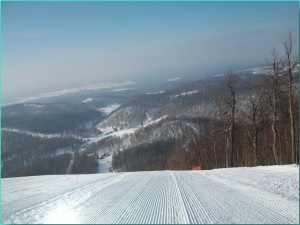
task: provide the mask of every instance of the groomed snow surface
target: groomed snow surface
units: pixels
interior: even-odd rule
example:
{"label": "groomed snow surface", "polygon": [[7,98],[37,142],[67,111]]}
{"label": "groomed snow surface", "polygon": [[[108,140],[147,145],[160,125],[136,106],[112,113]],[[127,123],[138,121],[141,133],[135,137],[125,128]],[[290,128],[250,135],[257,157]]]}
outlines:
{"label": "groomed snow surface", "polygon": [[221,169],[206,171],[165,171],[97,174],[87,175],[59,175],[11,178],[2,179],[2,209],[3,223],[85,223],[136,223],[140,224],[193,223],[260,223],[264,224],[269,223],[299,223],[299,167],[295,165],[287,165],[285,166],[273,166],[250,168],[241,168]]}

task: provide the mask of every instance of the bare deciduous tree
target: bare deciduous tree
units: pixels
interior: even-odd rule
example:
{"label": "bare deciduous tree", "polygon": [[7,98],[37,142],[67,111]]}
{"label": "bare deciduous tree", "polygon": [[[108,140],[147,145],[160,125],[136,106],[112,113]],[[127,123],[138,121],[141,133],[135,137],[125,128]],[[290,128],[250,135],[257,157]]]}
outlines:
{"label": "bare deciduous tree", "polygon": [[221,116],[224,121],[224,130],[226,142],[225,148],[226,154],[226,167],[230,167],[234,166],[235,162],[234,161],[234,147],[235,125],[235,121],[236,101],[235,80],[233,73],[229,73],[226,78],[226,84],[224,92],[222,96],[222,101],[223,105],[221,108]]}
{"label": "bare deciduous tree", "polygon": [[271,108],[272,119],[272,123],[271,128],[273,135],[272,146],[272,150],[275,164],[279,163],[277,148],[277,144],[278,128],[277,130],[278,112],[279,96],[280,88],[280,78],[282,74],[283,69],[283,65],[282,61],[278,56],[276,49],[274,48],[272,51],[272,61],[267,63],[268,65],[266,72],[268,75],[265,81],[266,81],[266,90],[268,95],[270,108]]}
{"label": "bare deciduous tree", "polygon": [[285,57],[284,61],[285,67],[285,74],[287,74],[288,80],[287,88],[288,96],[288,100],[289,106],[288,108],[290,120],[290,125],[291,145],[291,161],[292,163],[296,163],[297,158],[295,152],[296,154],[295,133],[294,117],[293,106],[294,95],[293,78],[293,73],[295,69],[298,64],[297,58],[293,56],[293,52],[295,40],[293,39],[292,32],[289,32],[287,38],[282,42],[285,52]]}
{"label": "bare deciduous tree", "polygon": [[258,134],[259,132],[263,127],[265,120],[260,120],[259,122],[258,116],[261,104],[261,100],[264,96],[264,92],[256,86],[252,84],[251,80],[250,78],[248,82],[247,93],[247,100],[249,101],[250,105],[250,111],[248,115],[246,115],[251,122],[252,128],[252,132],[250,132],[248,126],[247,127],[247,133],[252,143],[253,149],[253,153],[255,162],[255,166],[259,164],[257,155],[258,147]]}

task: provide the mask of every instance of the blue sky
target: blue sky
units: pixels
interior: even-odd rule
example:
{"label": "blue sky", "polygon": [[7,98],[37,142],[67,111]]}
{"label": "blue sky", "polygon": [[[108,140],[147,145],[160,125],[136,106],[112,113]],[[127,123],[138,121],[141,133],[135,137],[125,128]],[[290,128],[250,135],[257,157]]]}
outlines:
{"label": "blue sky", "polygon": [[268,57],[273,46],[281,47],[281,42],[289,30],[293,31],[298,42],[299,26],[299,2],[120,2],[2,2],[2,99],[15,97],[93,83],[124,81],[139,79],[147,79],[152,76],[166,78],[199,74],[199,78],[206,75],[263,64],[266,57]]}

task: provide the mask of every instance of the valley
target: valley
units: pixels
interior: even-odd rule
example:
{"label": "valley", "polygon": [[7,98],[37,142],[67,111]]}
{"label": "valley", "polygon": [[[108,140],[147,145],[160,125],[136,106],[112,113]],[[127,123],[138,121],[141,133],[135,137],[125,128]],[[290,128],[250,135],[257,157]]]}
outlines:
{"label": "valley", "polygon": [[[97,96],[93,95],[81,97],[73,97],[72,101],[66,101],[56,97],[50,102],[31,102],[6,106],[2,109],[2,177],[54,174],[110,172],[114,171],[118,172],[125,171],[179,169],[192,169],[193,165],[200,165],[206,169],[226,167],[226,153],[224,144],[215,144],[224,142],[226,134],[221,112],[224,93],[228,76],[224,75],[190,82],[175,83],[162,91],[155,91],[156,87],[143,94],[130,94],[126,92],[130,89],[117,91],[118,95],[109,95],[111,91]],[[244,73],[240,72],[234,75],[236,96],[236,120],[238,129],[248,131],[244,145],[251,147],[251,121],[246,122],[251,116],[251,102],[249,98],[249,81],[254,86],[264,81],[266,75],[257,73],[257,68]],[[259,164],[254,161],[253,154],[240,144],[240,154],[242,158],[238,159],[237,166],[248,166],[273,164],[272,158],[266,158],[261,154]],[[272,153],[265,147],[259,151],[266,155]],[[55,169],[57,163],[61,163],[60,170]],[[263,122],[264,116],[270,116],[261,114],[259,119]],[[259,109],[263,110],[265,106],[261,105]],[[261,89],[254,90],[259,94]],[[266,104],[262,100],[260,104]]]}

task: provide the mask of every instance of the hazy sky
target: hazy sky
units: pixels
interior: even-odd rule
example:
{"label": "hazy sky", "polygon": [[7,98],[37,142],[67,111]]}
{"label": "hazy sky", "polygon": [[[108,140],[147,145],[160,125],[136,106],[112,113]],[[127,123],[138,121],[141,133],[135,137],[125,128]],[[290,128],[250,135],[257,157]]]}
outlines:
{"label": "hazy sky", "polygon": [[204,75],[262,64],[274,46],[280,46],[282,40],[290,29],[298,39],[299,15],[298,2],[155,2],[2,2],[2,99],[20,96],[101,82],[131,81],[137,78],[146,78],[152,76],[156,76],[164,78],[179,77],[191,74],[199,74],[199,78]]}

